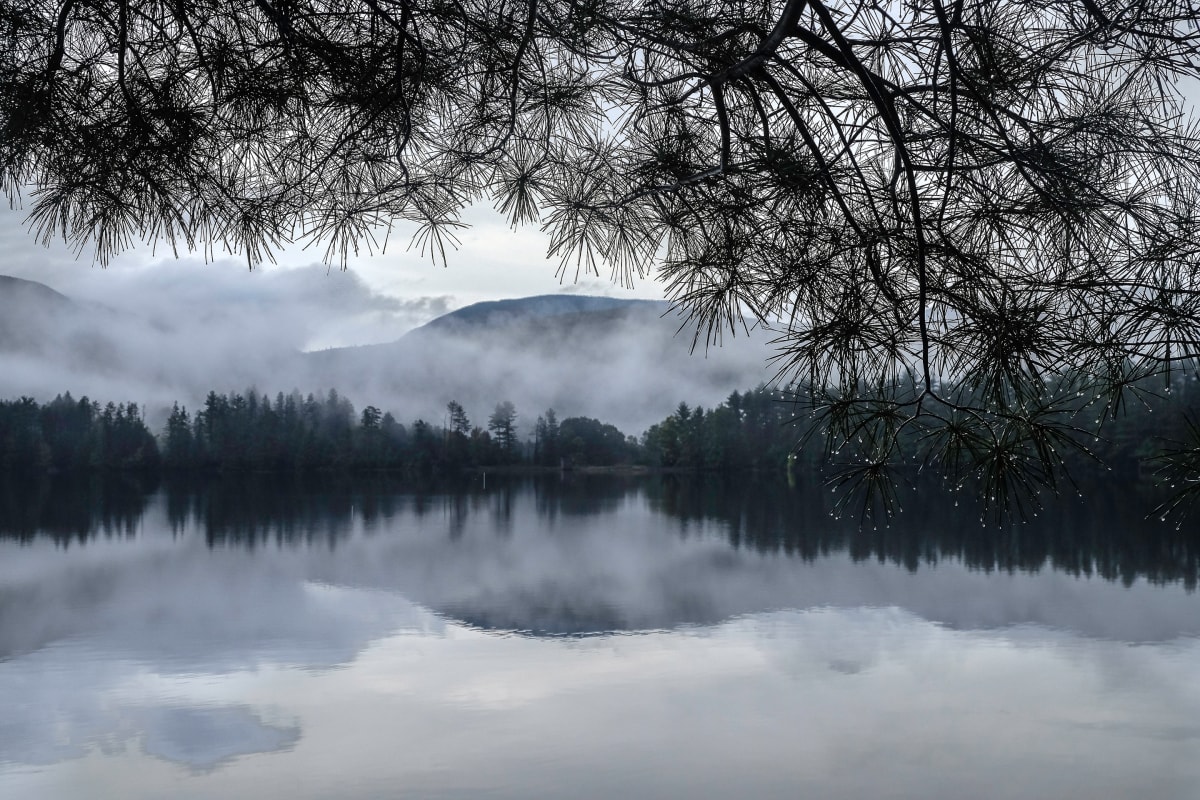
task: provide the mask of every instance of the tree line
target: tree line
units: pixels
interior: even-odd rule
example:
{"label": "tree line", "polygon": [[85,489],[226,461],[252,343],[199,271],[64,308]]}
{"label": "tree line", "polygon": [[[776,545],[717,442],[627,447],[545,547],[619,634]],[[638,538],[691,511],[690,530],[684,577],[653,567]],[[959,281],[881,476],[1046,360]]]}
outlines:
{"label": "tree line", "polygon": [[680,403],[675,412],[638,437],[625,434],[613,425],[584,415],[561,418],[552,407],[537,415],[532,423],[525,422],[511,401],[499,402],[483,424],[473,423],[461,403],[450,401],[440,422],[419,419],[404,425],[390,412],[369,404],[360,411],[334,389],[323,395],[280,392],[273,398],[253,390],[224,394],[211,391],[195,410],[175,402],[157,436],[148,425],[143,408],[132,402],[105,405],[66,393],[43,405],[28,397],[0,402],[0,470],[73,472],[93,470],[296,471],[339,469],[397,469],[420,474],[436,474],[464,468],[525,466],[554,468],[636,466],[687,469],[783,468],[797,441],[787,426],[795,412],[780,392],[763,387],[733,394],[713,410]]}
{"label": "tree line", "polygon": [[[635,438],[608,423],[582,416],[561,418],[549,408],[528,424],[509,400],[498,403],[482,425],[473,423],[461,403],[450,401],[440,422],[418,419],[406,425],[373,404],[359,410],[334,389],[322,395],[280,392],[273,398],[252,390],[225,394],[211,392],[194,412],[176,402],[157,436],[146,423],[144,410],[134,402],[101,404],[85,397],[77,400],[68,392],[42,405],[30,397],[0,402],[0,471],[48,471],[59,472],[145,470],[227,472],[389,469],[427,476],[480,467],[635,467],[722,472],[799,469],[809,472],[836,467],[838,454],[827,451],[823,436],[804,437],[816,420],[798,396],[762,386],[732,395],[709,409],[680,402],[674,412]],[[1107,424],[1101,437],[1064,447],[1061,457],[1073,473],[1110,469],[1123,478],[1136,478],[1148,472],[1147,461],[1164,450],[1177,456],[1164,462],[1185,482],[1196,477],[1187,459],[1190,410],[1200,406],[1200,388],[1191,378],[1178,381],[1161,404],[1132,404]],[[1161,438],[1164,428],[1176,437]]]}
{"label": "tree line", "polygon": [[68,392],[43,405],[28,396],[12,401],[0,401],[0,471],[62,471],[152,469],[160,467],[161,458],[157,440],[145,424],[142,410],[134,403],[117,404],[110,402],[103,406],[85,397],[76,401]]}

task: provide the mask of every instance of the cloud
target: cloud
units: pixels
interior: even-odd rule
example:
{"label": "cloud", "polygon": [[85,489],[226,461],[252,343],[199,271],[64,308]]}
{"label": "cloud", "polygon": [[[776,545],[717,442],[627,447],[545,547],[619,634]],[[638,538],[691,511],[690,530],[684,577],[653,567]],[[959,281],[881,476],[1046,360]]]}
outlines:
{"label": "cloud", "polygon": [[634,436],[671,413],[680,401],[712,407],[735,390],[750,388],[771,378],[765,335],[739,336],[718,347],[693,352],[688,334],[675,335],[681,320],[653,304],[622,317],[600,315],[589,323],[550,324],[544,319],[509,324],[489,323],[460,332],[446,331],[395,347],[369,347],[308,359],[300,354],[353,343],[389,342],[454,308],[458,299],[447,294],[400,298],[375,291],[356,274],[314,266],[247,271],[227,262],[210,264],[186,258],[172,264],[83,273],[68,293],[75,306],[27,307],[0,295],[7,335],[0,335],[0,395],[48,400],[63,392],[105,401],[135,402],[146,407],[152,429],[159,430],[175,400],[194,410],[209,391],[322,392],[333,387],[359,407],[370,404],[392,412],[403,422],[441,419],[447,402],[456,399],[480,425],[498,401],[511,400],[517,405],[522,436],[530,435],[536,416],[552,406],[561,417],[579,415],[599,418]]}
{"label": "cloud", "polygon": [[173,400],[194,408],[208,391],[229,392],[254,387],[273,392],[298,388],[315,392],[332,386],[303,369],[298,355],[304,350],[366,340],[389,341],[445,312],[454,302],[449,296],[398,298],[375,293],[353,272],[330,271],[316,266],[292,269],[234,270],[227,264],[206,264],[185,260],[162,267],[85,272],[67,294],[75,303],[67,307],[23,308],[11,298],[0,297],[7,329],[19,329],[21,336],[0,342],[0,392],[6,399],[26,394],[44,401],[66,391],[104,401],[132,401],[146,406],[156,427]]}

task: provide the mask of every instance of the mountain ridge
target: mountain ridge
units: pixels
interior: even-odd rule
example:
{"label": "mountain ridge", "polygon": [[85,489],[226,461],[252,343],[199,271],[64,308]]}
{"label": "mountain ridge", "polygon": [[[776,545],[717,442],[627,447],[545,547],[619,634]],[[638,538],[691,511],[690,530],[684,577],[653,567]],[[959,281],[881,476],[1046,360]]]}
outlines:
{"label": "mountain ridge", "polygon": [[548,407],[565,416],[590,416],[613,424],[625,432],[639,433],[672,412],[679,402],[712,407],[733,392],[768,382],[763,336],[745,337],[703,353],[692,354],[693,336],[680,332],[682,319],[666,302],[563,293],[480,302],[444,314],[390,342],[305,352],[280,340],[261,342],[252,334],[254,319],[220,316],[210,324],[202,307],[182,326],[149,304],[143,313],[114,313],[92,303],[81,303],[34,281],[0,278],[0,309],[13,308],[12,314],[0,314],[0,395],[50,399],[58,392],[142,403],[158,427],[174,401],[196,409],[209,391],[323,391],[333,387],[361,408],[369,404],[393,412],[402,420],[441,418],[450,399],[462,404],[477,422],[485,420],[498,401],[509,400],[517,406],[523,426]]}
{"label": "mountain ridge", "polygon": [[618,298],[596,295],[558,294],[544,294],[529,296],[476,302],[438,316],[390,341],[356,345],[346,345],[307,351],[305,355],[324,354],[365,349],[390,348],[413,338],[419,339],[434,334],[466,334],[472,330],[489,326],[538,323],[576,325],[581,321],[606,319],[613,321],[628,313],[665,316],[672,310],[668,301]]}

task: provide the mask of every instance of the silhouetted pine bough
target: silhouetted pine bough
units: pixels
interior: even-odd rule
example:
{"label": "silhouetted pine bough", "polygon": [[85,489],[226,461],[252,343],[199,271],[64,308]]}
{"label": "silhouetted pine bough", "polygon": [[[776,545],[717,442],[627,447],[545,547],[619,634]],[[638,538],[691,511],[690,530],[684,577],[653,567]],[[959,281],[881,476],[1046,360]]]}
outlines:
{"label": "silhouetted pine bough", "polygon": [[542,223],[563,271],[611,271],[616,281],[656,274],[708,343],[752,322],[777,332],[781,379],[811,388],[822,429],[863,449],[844,478],[890,508],[895,442],[924,441],[940,458],[915,457],[928,468],[978,475],[992,497],[1023,507],[1036,485],[1058,485],[1067,441],[1103,431],[1108,414],[1073,416],[1056,375],[1116,415],[1140,380],[1195,368],[1200,338],[1200,135],[1181,88],[1200,73],[1200,16],[1192,0],[915,0],[899,3],[816,0],[475,0],[417,3],[410,0],[250,0],[179,2],[16,0],[0,5],[0,183],[11,196],[26,194],[35,234],[93,247],[100,261],[144,238],[184,249],[243,254],[252,266],[288,242],[320,243],[331,261],[374,247],[399,224],[422,252],[444,260],[469,204],[489,201],[514,224]]}
{"label": "silhouetted pine bough", "polygon": [[1156,466],[1155,478],[1167,487],[1170,495],[1154,510],[1165,518],[1173,513],[1196,505],[1200,500],[1200,421],[1194,411],[1185,417],[1186,432],[1184,437],[1170,441],[1165,449],[1150,458],[1150,462]]}
{"label": "silhouetted pine bough", "polygon": [[1139,479],[1155,473],[1171,494],[1156,511],[1169,514],[1195,502],[1200,474],[1200,429],[1188,418],[1200,404],[1200,386],[1196,375],[1177,373],[1164,384],[1159,376],[1131,379],[1116,397],[1097,393],[1087,377],[1051,373],[1036,380],[995,381],[979,377],[939,384],[931,396],[914,375],[868,390],[847,386],[836,392],[814,387],[796,391],[795,402],[805,409],[831,468],[829,481],[842,495],[842,507],[855,507],[862,516],[891,516],[899,509],[898,484],[921,473],[937,474],[957,491],[965,489],[982,499],[985,511],[998,518],[1010,513],[1022,519],[1042,507],[1045,496],[1078,491],[1074,480],[1116,470],[1117,477]]}

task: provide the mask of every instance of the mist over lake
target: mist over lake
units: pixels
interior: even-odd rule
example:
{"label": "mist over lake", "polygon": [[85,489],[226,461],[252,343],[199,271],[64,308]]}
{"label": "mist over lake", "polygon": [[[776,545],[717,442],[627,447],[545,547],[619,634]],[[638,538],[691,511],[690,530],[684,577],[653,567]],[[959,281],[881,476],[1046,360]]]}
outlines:
{"label": "mist over lake", "polygon": [[709,349],[665,302],[598,297],[568,293],[473,304],[451,311],[450,297],[434,296],[401,300],[375,293],[355,276],[312,267],[252,274],[226,272],[191,286],[113,275],[111,282],[92,286],[97,299],[75,299],[36,282],[0,276],[0,372],[6,399],[27,395],[44,402],[64,392],[143,406],[153,429],[160,429],[175,401],[195,410],[209,392],[317,393],[335,389],[361,407],[371,404],[396,412],[403,420],[441,421],[448,401],[457,401],[477,420],[503,399],[515,403],[528,433],[537,414],[554,407],[561,416],[580,415],[600,418],[635,436],[671,412],[679,402],[714,406],[733,392],[771,381],[769,333],[745,330]]}

